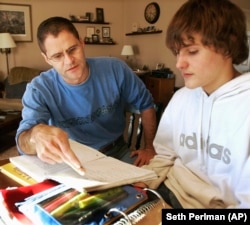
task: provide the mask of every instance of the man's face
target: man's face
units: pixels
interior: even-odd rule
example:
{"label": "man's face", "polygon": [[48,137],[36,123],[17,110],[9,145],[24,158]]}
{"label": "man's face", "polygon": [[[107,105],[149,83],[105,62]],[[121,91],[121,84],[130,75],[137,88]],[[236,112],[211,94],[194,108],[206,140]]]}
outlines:
{"label": "man's face", "polygon": [[42,54],[45,59],[47,63],[54,67],[57,71],[63,78],[66,83],[73,84],[78,84],[84,81],[88,75],[88,70],[85,58],[84,51],[84,43],[76,38],[70,33],[66,31],[61,31],[56,38],[52,35],[48,35],[44,42],[44,46],[46,50],[46,54],[42,53]]}

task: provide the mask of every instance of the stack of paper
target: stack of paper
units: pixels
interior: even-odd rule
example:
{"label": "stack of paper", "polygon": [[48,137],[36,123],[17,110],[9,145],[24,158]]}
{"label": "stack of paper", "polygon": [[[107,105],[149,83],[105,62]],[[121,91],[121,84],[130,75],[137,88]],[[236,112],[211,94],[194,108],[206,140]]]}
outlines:
{"label": "stack of paper", "polygon": [[51,179],[61,183],[67,184],[67,185],[80,191],[88,191],[101,190],[114,187],[157,178],[157,176],[154,171],[143,169],[116,159],[112,157],[109,157],[92,148],[74,141],[70,139],[70,144],[72,149],[83,165],[86,171],[84,177],[76,173],[71,167],[64,163],[52,165],[46,163],[42,161],[36,156],[29,156],[25,155],[13,157],[10,158],[10,161],[24,172],[39,182],[47,179]]}

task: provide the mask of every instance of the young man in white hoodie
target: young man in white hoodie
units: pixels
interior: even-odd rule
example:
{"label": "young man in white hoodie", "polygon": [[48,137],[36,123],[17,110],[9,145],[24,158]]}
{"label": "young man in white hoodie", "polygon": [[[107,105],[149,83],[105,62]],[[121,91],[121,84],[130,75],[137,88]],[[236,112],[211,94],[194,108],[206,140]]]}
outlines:
{"label": "young man in white hoodie", "polygon": [[166,41],[168,48],[172,50],[177,59],[176,66],[180,71],[186,86],[176,92],[164,112],[154,142],[154,146],[157,154],[145,168],[151,169],[157,172],[159,179],[146,183],[137,183],[136,186],[146,186],[158,190],[165,200],[174,208],[250,208],[250,72],[240,74],[232,65],[243,63],[248,57],[249,48],[247,42],[247,36],[245,16],[242,10],[228,0],[189,0],[177,11],[168,27]]}

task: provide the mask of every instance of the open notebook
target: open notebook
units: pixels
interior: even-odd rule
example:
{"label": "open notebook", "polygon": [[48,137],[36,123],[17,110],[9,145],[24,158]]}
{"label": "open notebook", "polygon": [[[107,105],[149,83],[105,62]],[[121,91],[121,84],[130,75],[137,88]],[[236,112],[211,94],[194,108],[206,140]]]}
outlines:
{"label": "open notebook", "polygon": [[36,156],[30,156],[26,155],[11,157],[10,160],[13,164],[37,181],[40,182],[46,179],[51,179],[57,181],[57,182],[66,184],[80,191],[88,191],[101,190],[114,187],[157,178],[157,176],[154,171],[143,169],[116,159],[112,157],[109,157],[92,148],[74,141],[70,139],[70,144],[72,149],[83,165],[86,171],[85,175],[81,176],[65,163],[51,165],[42,161]]}

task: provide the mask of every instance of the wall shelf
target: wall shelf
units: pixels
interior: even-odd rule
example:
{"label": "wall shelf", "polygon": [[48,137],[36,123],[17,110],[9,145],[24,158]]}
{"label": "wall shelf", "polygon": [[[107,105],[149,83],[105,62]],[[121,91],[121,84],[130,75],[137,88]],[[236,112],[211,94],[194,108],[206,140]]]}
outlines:
{"label": "wall shelf", "polygon": [[90,24],[104,24],[102,25],[106,24],[106,25],[111,23],[107,22],[103,22],[89,21],[70,21],[73,23],[77,23]]}
{"label": "wall shelf", "polygon": [[138,35],[142,35],[155,34],[162,33],[162,30],[157,30],[159,31],[145,32],[136,32],[126,33],[126,36]]}
{"label": "wall shelf", "polygon": [[[110,24],[109,22],[105,22],[89,21],[83,21],[74,20],[70,21],[73,23],[84,24],[92,24],[105,25]],[[117,43],[113,42],[91,42],[85,41],[85,44],[88,45],[114,45]]]}

